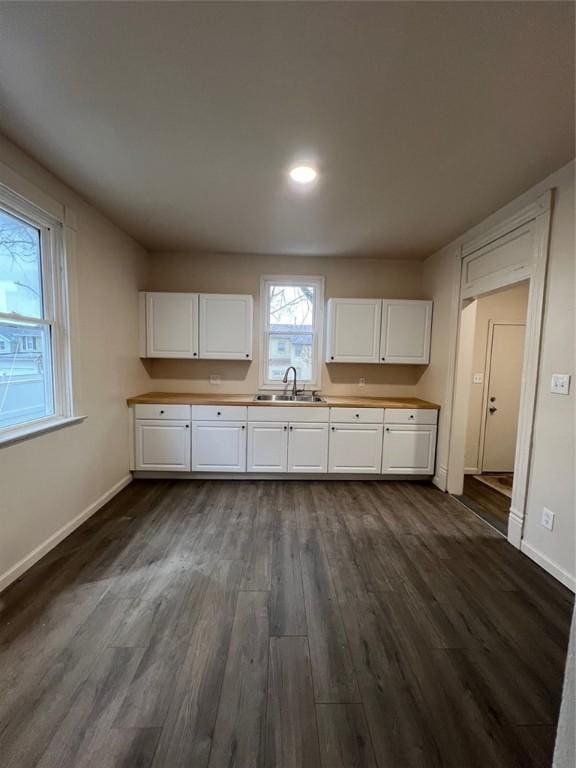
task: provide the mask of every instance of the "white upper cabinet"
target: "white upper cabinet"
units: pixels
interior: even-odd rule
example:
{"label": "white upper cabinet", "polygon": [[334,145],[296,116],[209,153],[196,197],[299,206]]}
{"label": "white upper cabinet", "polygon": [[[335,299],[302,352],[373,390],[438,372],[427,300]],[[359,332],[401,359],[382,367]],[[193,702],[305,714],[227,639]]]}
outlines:
{"label": "white upper cabinet", "polygon": [[355,363],[377,363],[379,359],[381,316],[381,309],[382,301],[378,299],[330,299],[327,303],[327,343],[326,362]]}
{"label": "white upper cabinet", "polygon": [[201,294],[199,308],[199,357],[206,359],[238,359],[248,360],[252,359],[252,342],[253,300],[252,296],[244,295]]}
{"label": "white upper cabinet", "polygon": [[328,303],[326,363],[372,363],[427,364],[429,360],[432,308],[432,302],[419,300],[343,299],[330,299]]}
{"label": "white upper cabinet", "polygon": [[198,294],[188,293],[165,293],[149,292],[144,295],[144,316],[141,320],[145,328],[145,344],[140,353],[143,357],[178,358],[198,358]]}
{"label": "white upper cabinet", "polygon": [[253,296],[242,295],[151,292],[140,293],[140,357],[252,360]]}
{"label": "white upper cabinet", "polygon": [[385,363],[414,364],[429,364],[429,359],[432,311],[432,301],[404,300],[382,300],[382,319],[380,349],[380,362]]}

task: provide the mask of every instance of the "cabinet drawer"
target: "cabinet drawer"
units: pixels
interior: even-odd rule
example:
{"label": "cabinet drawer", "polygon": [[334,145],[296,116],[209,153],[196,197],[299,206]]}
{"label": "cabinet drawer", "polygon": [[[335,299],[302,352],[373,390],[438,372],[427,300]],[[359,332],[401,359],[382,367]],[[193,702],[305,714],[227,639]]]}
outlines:
{"label": "cabinet drawer", "polygon": [[434,409],[391,409],[387,408],[385,411],[384,423],[389,424],[420,424],[433,425],[437,424],[438,411]]}
{"label": "cabinet drawer", "polygon": [[333,423],[366,423],[383,424],[384,409],[380,408],[360,408],[338,407],[330,409],[330,421]]}
{"label": "cabinet drawer", "polygon": [[247,421],[247,406],[224,406],[210,405],[200,406],[192,405],[192,420],[197,421],[210,421],[214,420],[229,421]]}
{"label": "cabinet drawer", "polygon": [[136,419],[146,419],[167,420],[169,419],[190,420],[190,405],[173,405],[151,404],[138,404],[134,406],[134,415]]}
{"label": "cabinet drawer", "polygon": [[329,407],[306,406],[302,407],[294,406],[273,406],[248,406],[248,420],[252,422],[295,422],[302,423],[306,422],[329,423]]}

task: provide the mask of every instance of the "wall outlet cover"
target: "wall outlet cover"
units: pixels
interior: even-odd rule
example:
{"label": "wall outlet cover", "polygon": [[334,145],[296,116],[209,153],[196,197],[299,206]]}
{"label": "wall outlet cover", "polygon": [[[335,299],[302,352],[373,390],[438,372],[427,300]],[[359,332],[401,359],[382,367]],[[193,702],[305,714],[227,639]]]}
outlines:
{"label": "wall outlet cover", "polygon": [[550,389],[551,393],[556,394],[568,395],[570,391],[571,376],[568,374],[563,374],[556,373],[552,374],[551,383]]}
{"label": "wall outlet cover", "polygon": [[550,510],[544,507],[542,511],[541,522],[542,526],[551,531],[553,530],[555,514]]}
{"label": "wall outlet cover", "polygon": [[482,384],[483,382],[483,373],[475,373],[473,376],[473,383],[476,384]]}
{"label": "wall outlet cover", "polygon": [[358,386],[360,387],[364,387],[366,384],[366,379],[364,378],[359,378],[358,382]]}
{"label": "wall outlet cover", "polygon": [[209,379],[209,383],[212,385],[220,385],[222,380],[220,375],[216,374],[210,374]]}

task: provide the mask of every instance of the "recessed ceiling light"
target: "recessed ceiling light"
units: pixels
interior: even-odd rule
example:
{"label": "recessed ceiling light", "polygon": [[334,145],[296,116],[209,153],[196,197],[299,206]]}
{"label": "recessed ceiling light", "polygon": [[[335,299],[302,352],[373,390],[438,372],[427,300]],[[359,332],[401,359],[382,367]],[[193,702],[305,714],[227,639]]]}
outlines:
{"label": "recessed ceiling light", "polygon": [[300,184],[310,184],[316,179],[318,174],[317,170],[310,166],[296,166],[290,170],[289,174],[292,180]]}

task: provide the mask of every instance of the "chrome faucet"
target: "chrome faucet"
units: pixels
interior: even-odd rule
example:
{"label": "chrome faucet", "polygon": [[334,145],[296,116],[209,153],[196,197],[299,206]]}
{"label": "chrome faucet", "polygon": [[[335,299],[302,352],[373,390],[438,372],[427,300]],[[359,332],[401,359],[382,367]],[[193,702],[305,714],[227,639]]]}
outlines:
{"label": "chrome faucet", "polygon": [[294,366],[291,366],[286,369],[283,379],[283,383],[288,383],[288,373],[292,370],[294,374],[292,390],[292,397],[296,397],[298,393],[297,384],[297,372]]}

